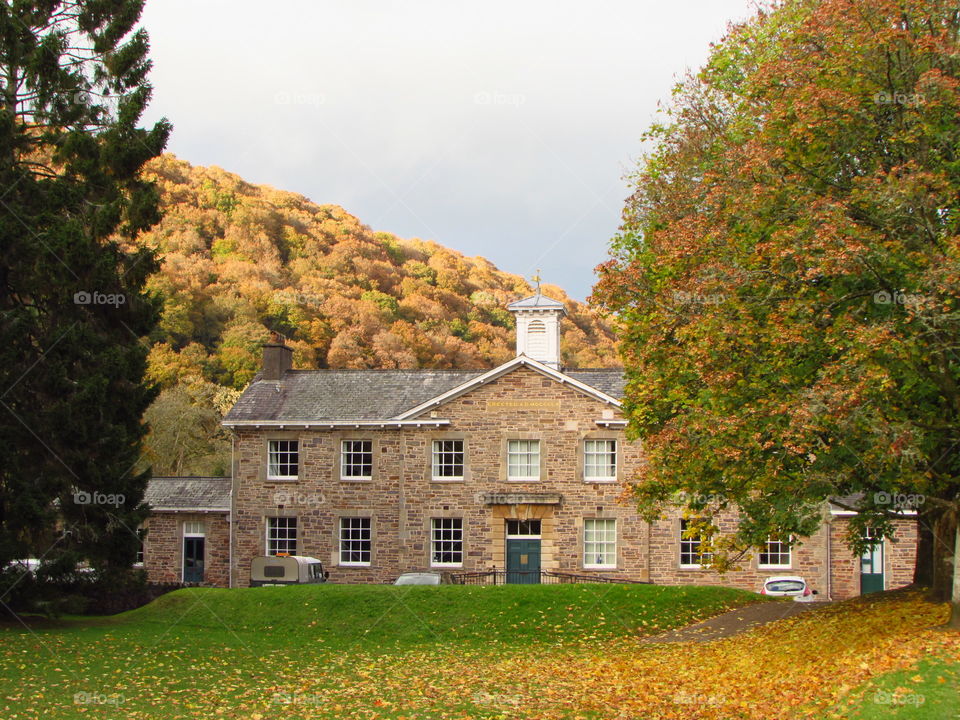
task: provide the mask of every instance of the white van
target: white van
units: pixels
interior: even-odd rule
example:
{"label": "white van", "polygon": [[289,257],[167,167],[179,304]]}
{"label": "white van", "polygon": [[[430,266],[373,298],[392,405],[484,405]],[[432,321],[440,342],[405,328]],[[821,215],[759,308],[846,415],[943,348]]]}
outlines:
{"label": "white van", "polygon": [[251,565],[251,587],[276,585],[321,583],[326,582],[329,576],[329,572],[325,570],[321,561],[312,557],[287,555],[282,554],[274,556],[261,556],[253,558]]}

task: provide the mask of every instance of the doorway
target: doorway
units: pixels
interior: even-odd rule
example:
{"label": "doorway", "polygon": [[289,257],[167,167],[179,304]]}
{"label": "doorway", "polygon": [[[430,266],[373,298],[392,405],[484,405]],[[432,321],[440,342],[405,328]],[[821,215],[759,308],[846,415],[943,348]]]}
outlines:
{"label": "doorway", "polygon": [[512,584],[539,584],[541,579],[541,520],[506,520],[506,582]]}
{"label": "doorway", "polygon": [[872,528],[867,528],[863,539],[872,541],[861,557],[860,570],[860,595],[884,591],[883,539],[877,537]]}

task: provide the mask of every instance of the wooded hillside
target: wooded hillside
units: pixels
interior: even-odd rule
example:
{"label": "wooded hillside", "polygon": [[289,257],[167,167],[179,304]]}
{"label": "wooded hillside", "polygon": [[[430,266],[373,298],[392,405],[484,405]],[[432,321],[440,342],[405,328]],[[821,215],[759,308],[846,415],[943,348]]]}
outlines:
{"label": "wooded hillside", "polygon": [[[219,418],[259,369],[260,349],[272,330],[282,333],[293,348],[295,368],[489,368],[513,356],[514,324],[506,304],[534,292],[525,278],[500,271],[485,258],[464,256],[434,243],[373,231],[337,205],[318,205],[300,195],[250,183],[216,167],[195,167],[169,154],[151,163],[150,177],[160,189],[164,220],[137,240],[157,250],[164,262],[148,286],[163,298],[163,319],[151,342],[150,375],[164,390],[146,416],[153,427],[149,458],[156,474],[223,473],[223,447],[212,450],[206,438],[218,435]],[[565,303],[570,317],[563,324],[562,359],[571,367],[617,366],[612,332],[584,304],[573,301],[557,286],[543,285],[544,293]]]}

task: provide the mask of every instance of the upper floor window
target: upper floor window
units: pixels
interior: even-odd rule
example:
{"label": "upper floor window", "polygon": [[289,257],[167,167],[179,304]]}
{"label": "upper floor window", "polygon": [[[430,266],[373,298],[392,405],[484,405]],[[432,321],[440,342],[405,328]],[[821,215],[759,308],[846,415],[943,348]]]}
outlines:
{"label": "upper floor window", "polygon": [[584,440],[584,481],[616,481],[617,462],[616,440],[608,439],[601,440]]}
{"label": "upper floor window", "polygon": [[585,518],[584,523],[584,568],[616,568],[616,520],[612,518]]}
{"label": "upper floor window", "polygon": [[297,440],[269,440],[268,445],[268,464],[267,479],[297,479],[299,470],[299,444]]}
{"label": "upper floor window", "polygon": [[432,477],[436,480],[462,480],[464,475],[464,441],[459,439],[451,440],[434,440],[432,446]]}
{"label": "upper floor window", "polygon": [[277,555],[283,553],[296,556],[297,544],[297,517],[269,517],[267,524],[267,532],[266,555]]}
{"label": "upper floor window", "polygon": [[768,539],[765,548],[759,555],[758,567],[763,568],[789,568],[791,565],[791,550],[790,543],[778,540]]}
{"label": "upper floor window", "polygon": [[509,440],[507,451],[507,480],[527,480],[540,479],[540,440]]}
{"label": "upper floor window", "polygon": [[685,567],[701,567],[712,562],[713,556],[711,552],[701,552],[701,546],[703,543],[703,536],[692,534],[693,521],[689,521],[686,519],[681,519],[680,524],[680,566]]}
{"label": "upper floor window", "polygon": [[372,478],[373,458],[372,440],[343,440],[341,444],[341,479],[361,479],[368,480]]}

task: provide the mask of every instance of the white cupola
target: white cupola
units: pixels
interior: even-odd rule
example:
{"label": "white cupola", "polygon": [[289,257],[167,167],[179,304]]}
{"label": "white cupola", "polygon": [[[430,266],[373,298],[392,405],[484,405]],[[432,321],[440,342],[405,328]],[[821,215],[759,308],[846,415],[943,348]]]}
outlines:
{"label": "white cupola", "polygon": [[560,319],[567,314],[563,303],[541,295],[539,289],[536,295],[511,303],[506,307],[516,316],[516,351],[518,356],[523,355],[556,369],[560,370]]}

